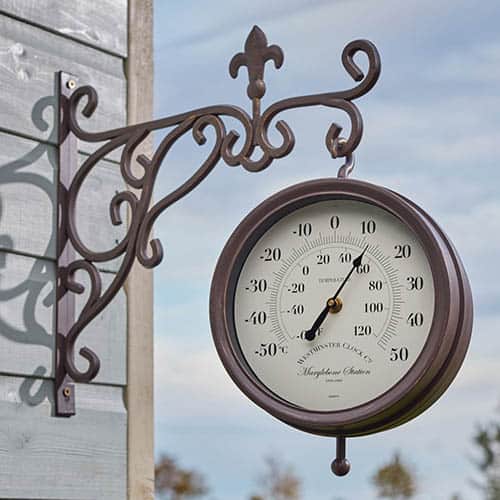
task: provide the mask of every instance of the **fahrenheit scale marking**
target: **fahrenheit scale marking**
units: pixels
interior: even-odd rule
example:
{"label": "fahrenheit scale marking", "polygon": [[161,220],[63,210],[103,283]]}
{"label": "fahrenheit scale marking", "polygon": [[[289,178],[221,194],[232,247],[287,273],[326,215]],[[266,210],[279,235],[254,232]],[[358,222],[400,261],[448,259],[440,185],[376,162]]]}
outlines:
{"label": "fahrenheit scale marking", "polygon": [[[350,233],[346,236],[336,233],[327,236],[320,234],[318,238],[311,240],[304,238],[304,244],[300,247],[291,249],[289,258],[284,259],[280,270],[273,273],[274,279],[270,287],[270,301],[267,302],[271,325],[270,332],[274,335],[279,346],[286,345],[289,339],[297,336],[297,332],[288,332],[286,327],[281,320],[283,314],[293,314],[292,309],[280,310],[278,304],[281,303],[283,292],[294,293],[290,286],[295,283],[291,279],[291,271],[300,271],[304,264],[316,255],[329,255],[336,252],[342,255],[355,255],[367,247],[365,262],[378,267],[379,274],[383,277],[382,283],[389,286],[389,304],[384,304],[382,309],[387,315],[381,328],[371,334],[378,339],[376,344],[385,351],[393,336],[397,335],[397,324],[402,319],[401,312],[401,307],[404,303],[401,293],[402,286],[399,280],[398,270],[391,263],[390,258],[384,255],[377,244],[367,245],[366,238],[356,237]],[[304,288],[309,280],[309,276],[304,276]],[[323,282],[327,283],[329,279],[325,278]],[[296,286],[295,292],[300,293]]]}

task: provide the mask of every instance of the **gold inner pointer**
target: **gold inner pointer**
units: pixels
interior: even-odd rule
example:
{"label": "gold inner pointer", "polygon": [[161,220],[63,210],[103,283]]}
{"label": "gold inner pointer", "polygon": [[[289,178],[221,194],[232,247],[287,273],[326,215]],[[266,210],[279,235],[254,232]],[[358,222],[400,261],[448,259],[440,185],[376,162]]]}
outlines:
{"label": "gold inner pointer", "polygon": [[343,305],[342,300],[338,297],[334,300],[330,298],[327,302],[327,304],[329,308],[329,312],[333,314],[337,313],[341,311]]}

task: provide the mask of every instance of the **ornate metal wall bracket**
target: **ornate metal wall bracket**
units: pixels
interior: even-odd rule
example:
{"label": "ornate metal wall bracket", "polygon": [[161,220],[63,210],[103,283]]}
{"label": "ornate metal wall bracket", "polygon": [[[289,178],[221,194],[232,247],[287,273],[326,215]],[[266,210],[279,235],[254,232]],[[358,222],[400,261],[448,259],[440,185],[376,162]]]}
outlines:
{"label": "ornate metal wall bracket", "polygon": [[[89,382],[96,377],[100,367],[99,357],[88,347],[80,348],[79,355],[86,359],[87,367],[83,372],[75,362],[75,344],[83,330],[110,302],[124,284],[135,258],[147,268],[153,268],[161,262],[163,256],[162,243],[149,237],[155,221],[164,210],[194,189],[214,168],[221,158],[229,166],[241,166],[251,172],[263,171],[276,159],[285,157],[292,151],[295,141],[292,130],[284,120],[277,120],[275,126],[281,137],[281,144],[273,145],[267,136],[271,123],[283,110],[320,105],[347,113],[352,127],[346,138],[341,138],[342,127],[333,122],[326,133],[326,147],[333,158],[350,157],[360,142],[363,130],[361,114],[353,101],[367,93],[377,82],[380,72],[380,60],[376,47],[367,40],[353,40],[342,51],[342,65],[358,84],[347,90],[287,98],[276,102],[261,112],[261,100],[265,93],[264,70],[266,61],[273,61],[277,70],[283,65],[284,53],[277,45],[268,46],[265,34],[255,25],[246,40],[244,51],[234,56],[229,65],[230,75],[235,79],[243,65],[247,68],[249,80],[247,93],[252,102],[252,115],[234,105],[215,105],[144,123],[92,134],[81,127],[78,118],[79,104],[83,105],[83,115],[89,119],[97,108],[98,98],[96,90],[90,86],[77,87],[73,76],[60,73],[59,212],[57,311],[56,412],[61,417],[75,414],[75,383]],[[111,250],[99,252],[88,248],[80,238],[76,221],[76,203],[82,184],[99,161],[117,148],[122,148],[120,167],[122,178],[134,191],[125,190],[117,193],[110,201],[110,220],[115,225],[122,224],[123,205],[128,206],[130,216],[127,231],[122,240]],[[152,203],[153,187],[162,162],[178,139],[190,131],[199,146],[206,142],[205,130],[211,126],[215,133],[214,144],[204,162],[186,182],[157,202]],[[136,150],[152,131],[166,129],[165,135],[151,156],[136,155]],[[111,283],[104,289],[98,265],[122,256],[121,264]],[[77,278],[77,272],[85,272],[90,283],[85,306],[75,318],[75,294],[83,294],[86,288]],[[77,140],[93,143],[103,143],[77,168]],[[224,121],[227,117],[235,119],[244,127],[245,135],[242,139],[235,130],[227,131]],[[353,60],[359,51],[368,57],[368,68],[365,74]],[[134,160],[143,168],[140,176],[134,173],[132,166]],[[345,167],[338,175],[346,175]]]}

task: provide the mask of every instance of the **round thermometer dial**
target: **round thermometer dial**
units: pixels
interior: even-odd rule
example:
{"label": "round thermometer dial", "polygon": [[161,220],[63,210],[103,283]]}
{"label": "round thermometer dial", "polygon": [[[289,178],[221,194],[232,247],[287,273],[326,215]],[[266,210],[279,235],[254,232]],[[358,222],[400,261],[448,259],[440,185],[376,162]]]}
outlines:
{"label": "round thermometer dial", "polygon": [[358,406],[384,393],[399,381],[418,358],[427,340],[434,312],[434,289],[431,270],[426,254],[416,236],[395,216],[371,204],[347,200],[329,200],[317,202],[297,210],[278,221],[262,235],[246,259],[236,284],[234,310],[236,338],[246,362],[261,382],[276,395],[300,407],[321,411],[334,411]]}
{"label": "round thermometer dial", "polygon": [[221,255],[213,279],[210,304],[212,332],[218,352],[229,374],[246,395],[271,414],[295,427],[317,434],[349,436],[368,434],[404,423],[429,407],[448,387],[462,363],[470,337],[472,321],[472,300],[467,278],[454,248],[439,226],[420,208],[400,195],[381,187],[346,179],[326,179],[299,184],[282,191],[265,201],[245,218],[232,235]]}

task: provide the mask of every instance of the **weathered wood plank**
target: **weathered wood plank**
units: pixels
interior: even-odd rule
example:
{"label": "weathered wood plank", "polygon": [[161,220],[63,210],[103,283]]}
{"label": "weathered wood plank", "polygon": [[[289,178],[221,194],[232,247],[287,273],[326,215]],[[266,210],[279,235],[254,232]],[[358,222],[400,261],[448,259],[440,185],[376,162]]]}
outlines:
{"label": "weathered wood plank", "polygon": [[[79,84],[92,84],[99,93],[100,103],[94,117],[81,125],[95,132],[126,124],[126,83],[123,57],[126,53],[126,0],[102,0],[98,2],[67,2],[63,0],[0,0],[0,67],[0,465],[0,498],[10,499],[123,500],[127,497],[127,413],[124,403],[124,389],[127,379],[127,313],[125,292],[121,291],[111,305],[85,329],[76,347],[87,345],[101,358],[101,372],[92,384],[77,385],[76,394],[76,416],[69,419],[55,418],[54,414],[55,266],[55,233],[57,154],[57,73],[61,70],[77,75]],[[124,229],[110,225],[108,204],[116,189],[121,189],[122,185],[116,164],[102,161],[84,188],[79,208],[82,237],[93,249],[105,250],[123,235]],[[79,144],[80,152],[93,152],[97,145]],[[106,272],[103,276],[104,288],[115,275]],[[77,356],[77,364],[83,370],[87,364]],[[78,308],[82,307],[84,297],[78,297]]]}
{"label": "weathered wood plank", "polygon": [[127,53],[127,0],[101,0],[97,2],[82,1],[72,2],[65,0],[0,0],[0,11],[19,18],[24,19],[32,23],[101,49],[126,57]]}
{"label": "weathered wood plank", "polygon": [[127,417],[123,402],[123,388],[92,385],[78,385],[76,403],[77,415],[68,419],[54,417],[53,382],[49,380],[0,376],[0,413],[1,417],[0,436],[0,497],[11,499],[89,499],[123,500],[126,496],[126,449]]}
{"label": "weathered wood plank", "polygon": [[55,259],[56,252],[54,231],[56,219],[56,165],[57,159],[54,147],[6,134],[0,132],[0,249],[13,250]]}
{"label": "weathered wood plank", "polygon": [[[153,385],[154,381],[153,360],[153,272],[135,264],[127,281],[128,317],[128,383],[127,387],[128,417],[128,500],[154,500],[154,404]],[[127,66],[128,88],[128,119],[130,124],[152,119],[153,111],[153,0],[129,0],[129,57]],[[146,142],[141,145],[141,152],[150,155],[153,144]]]}
{"label": "weathered wood plank", "polygon": [[[0,249],[53,259],[56,259],[56,204],[57,156],[55,147],[0,132]],[[77,207],[77,220],[83,242],[96,252],[112,248],[124,236],[126,229],[126,215],[123,213],[124,223],[120,226],[112,226],[109,213],[109,204],[116,191],[124,188],[118,165],[112,162],[102,161],[97,166],[83,186]],[[101,264],[104,270],[117,270],[117,262]],[[81,164],[87,157],[80,155],[79,160]]]}
{"label": "weathered wood plank", "polygon": [[[6,374],[46,377],[54,377],[55,322],[54,305],[55,265],[52,261],[31,258],[9,253],[0,252],[0,372]],[[126,385],[126,298],[124,292],[120,292],[114,300],[83,332],[77,344],[77,353],[81,346],[86,345],[97,353],[101,360],[101,369],[95,381],[97,383],[120,385]],[[83,371],[86,367],[86,361],[77,355],[77,366]],[[107,286],[114,274],[103,274],[103,286]],[[79,295],[76,306],[81,310],[85,297]]]}
{"label": "weathered wood plank", "polygon": [[[78,76],[80,84],[89,84],[95,87],[99,95],[99,105],[94,115],[88,122],[88,130],[93,131],[105,130],[126,125],[126,82],[123,71],[123,59],[102,52],[0,14],[0,107],[2,111],[0,128],[54,144],[57,143],[56,83],[58,71],[62,70]],[[79,146],[82,151],[87,152],[95,150],[95,146],[82,142]]]}

